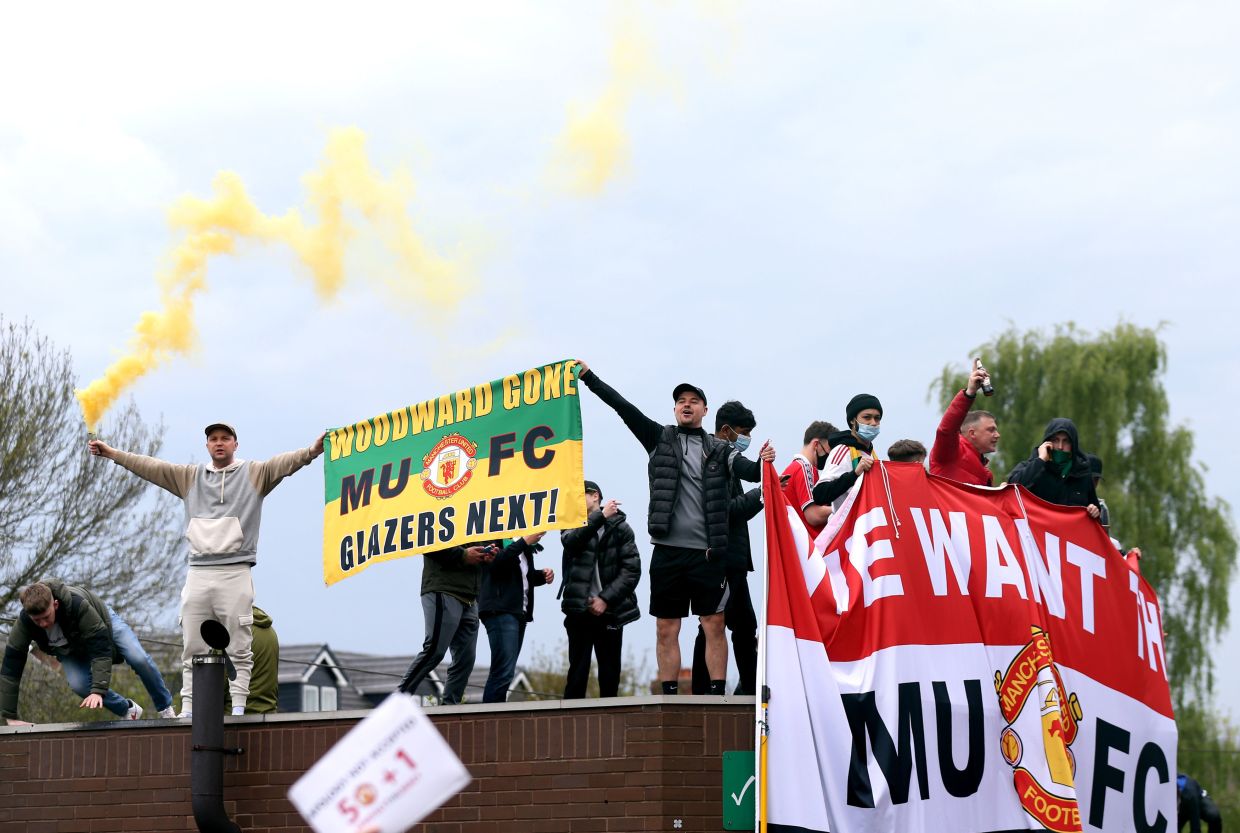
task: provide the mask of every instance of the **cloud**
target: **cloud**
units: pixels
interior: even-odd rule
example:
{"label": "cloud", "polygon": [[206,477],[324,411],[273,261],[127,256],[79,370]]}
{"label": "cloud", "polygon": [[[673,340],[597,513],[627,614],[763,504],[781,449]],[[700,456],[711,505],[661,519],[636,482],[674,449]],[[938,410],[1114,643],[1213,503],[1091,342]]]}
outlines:
{"label": "cloud", "polygon": [[150,145],[122,129],[116,122],[99,118],[77,118],[69,116],[14,122],[0,116],[0,219],[0,247],[32,251],[52,244],[52,227],[63,221],[102,229],[113,220],[134,221],[134,216],[152,212],[176,178],[167,163]]}

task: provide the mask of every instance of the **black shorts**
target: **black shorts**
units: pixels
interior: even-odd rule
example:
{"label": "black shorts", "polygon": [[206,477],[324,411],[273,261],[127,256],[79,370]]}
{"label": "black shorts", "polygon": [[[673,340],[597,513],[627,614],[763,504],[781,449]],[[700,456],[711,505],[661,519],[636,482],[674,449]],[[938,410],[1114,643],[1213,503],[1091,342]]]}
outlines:
{"label": "black shorts", "polygon": [[654,544],[649,573],[651,590],[649,613],[656,618],[681,619],[692,613],[699,616],[710,615],[724,611],[728,595],[726,568],[723,555],[707,559],[706,551]]}

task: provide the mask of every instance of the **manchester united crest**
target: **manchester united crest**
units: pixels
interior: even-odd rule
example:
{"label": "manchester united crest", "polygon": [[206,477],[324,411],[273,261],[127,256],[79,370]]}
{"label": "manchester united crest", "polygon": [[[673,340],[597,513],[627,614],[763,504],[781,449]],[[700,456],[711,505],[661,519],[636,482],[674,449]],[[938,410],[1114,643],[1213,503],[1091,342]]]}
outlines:
{"label": "manchester united crest", "polygon": [[356,788],[355,795],[356,800],[363,806],[367,806],[375,802],[378,796],[375,788],[370,783],[363,783]]}
{"label": "manchester united crest", "polygon": [[1074,779],[1076,768],[1075,757],[1070,747],[1077,735],[1082,712],[1077,696],[1067,692],[1059,671],[1053,660],[1049,635],[1039,627],[1033,626],[1031,639],[1014,657],[1005,672],[995,671],[995,684],[1003,717],[1007,723],[1000,736],[1000,750],[1005,760],[1013,769],[1013,780],[1021,805],[1047,829],[1064,833],[1081,830],[1080,815],[1075,795]]}
{"label": "manchester united crest", "polygon": [[423,459],[423,469],[420,476],[424,490],[433,497],[443,500],[461,490],[469,481],[476,466],[476,445],[458,433],[452,433],[442,438]]}

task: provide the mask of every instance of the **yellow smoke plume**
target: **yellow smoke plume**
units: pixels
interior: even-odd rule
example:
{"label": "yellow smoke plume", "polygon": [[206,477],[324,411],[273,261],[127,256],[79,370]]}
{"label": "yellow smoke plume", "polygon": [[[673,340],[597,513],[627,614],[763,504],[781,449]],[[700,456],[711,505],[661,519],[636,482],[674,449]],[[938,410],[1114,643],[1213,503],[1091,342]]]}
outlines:
{"label": "yellow smoke plume", "polygon": [[650,37],[631,15],[619,24],[613,36],[609,60],[609,75],[603,90],[594,101],[570,104],[567,124],[556,142],[555,166],[565,188],[571,192],[583,195],[597,195],[626,167],[632,150],[626,121],[637,89],[659,75],[653,59]]}
{"label": "yellow smoke plume", "polygon": [[319,221],[309,226],[296,208],[278,216],[266,215],[252,202],[239,175],[225,171],[214,178],[211,198],[182,197],[169,208],[169,224],[185,235],[170,253],[158,276],[162,309],[144,312],[135,326],[126,354],[109,366],[102,376],[76,392],[88,429],[93,432],[103,414],[131,384],[176,354],[185,355],[195,346],[194,298],[207,288],[207,267],[213,257],[234,252],[239,241],[286,245],[310,272],[318,296],[331,299],[345,283],[345,253],[355,230],[348,220],[350,213],[360,215],[397,262],[394,289],[423,305],[441,311],[455,307],[472,286],[462,264],[435,253],[415,230],[406,207],[414,192],[410,177],[401,172],[385,180],[371,165],[365,150],[365,134],[354,127],[331,132],[322,166],[302,178],[309,204]]}
{"label": "yellow smoke plume", "polygon": [[742,10],[740,0],[699,0],[696,4],[697,16],[703,21],[713,25],[714,33],[710,40],[709,52],[706,57],[708,66],[717,73],[724,74],[731,70],[741,39],[740,14]]}

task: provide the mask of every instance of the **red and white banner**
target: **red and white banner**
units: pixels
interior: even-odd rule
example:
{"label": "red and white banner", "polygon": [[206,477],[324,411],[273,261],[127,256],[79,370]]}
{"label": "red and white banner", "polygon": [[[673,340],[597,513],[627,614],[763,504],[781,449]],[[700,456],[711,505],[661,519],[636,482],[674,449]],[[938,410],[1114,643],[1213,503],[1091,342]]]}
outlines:
{"label": "red and white banner", "polygon": [[1176,731],[1168,686],[1159,604],[1151,587],[1127,563],[1083,509],[1051,505],[1014,486],[986,490],[931,476],[919,465],[883,463],[865,474],[815,543],[781,493],[773,467],[764,478],[769,569],[764,679],[770,690],[764,808],[770,833],[807,833],[896,830],[971,833],[1032,829],[1167,831],[1176,823]]}

